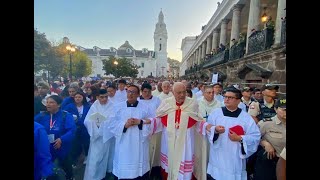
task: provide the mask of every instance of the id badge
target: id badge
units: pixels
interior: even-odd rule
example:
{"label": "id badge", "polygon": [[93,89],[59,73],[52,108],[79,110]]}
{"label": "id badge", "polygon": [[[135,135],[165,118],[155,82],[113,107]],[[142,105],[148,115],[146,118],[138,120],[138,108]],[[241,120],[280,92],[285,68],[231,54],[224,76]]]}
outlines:
{"label": "id badge", "polygon": [[49,142],[52,143],[54,142],[55,138],[54,139],[54,134],[49,134],[48,137]]}

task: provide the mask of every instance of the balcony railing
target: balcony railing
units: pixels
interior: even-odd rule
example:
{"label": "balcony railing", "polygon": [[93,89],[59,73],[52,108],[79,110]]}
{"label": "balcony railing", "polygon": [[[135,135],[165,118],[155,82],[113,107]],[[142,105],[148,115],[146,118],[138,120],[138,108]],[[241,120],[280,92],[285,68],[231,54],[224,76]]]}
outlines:
{"label": "balcony railing", "polygon": [[286,43],[286,19],[284,19],[281,24],[281,38],[280,43],[281,45],[285,45]]}
{"label": "balcony railing", "polygon": [[263,29],[265,30],[260,31],[256,31],[251,34],[249,38],[248,47],[248,54],[250,54],[262,51],[269,49],[272,45],[274,41],[274,29],[268,28]]}
{"label": "balcony railing", "polygon": [[227,62],[229,58],[229,49],[227,49],[223,51],[218,53],[218,54],[213,55],[210,59],[206,60],[203,65],[203,68],[207,68]]}
{"label": "balcony railing", "polygon": [[229,56],[229,60],[233,60],[238,59],[243,57],[245,53],[245,47],[246,43],[244,42],[245,41],[241,42],[232,46],[230,49]]}
{"label": "balcony railing", "polygon": [[185,69],[185,73],[186,75],[195,73],[201,70],[202,70],[204,63],[203,61],[201,64],[197,65],[196,64],[186,70]]}

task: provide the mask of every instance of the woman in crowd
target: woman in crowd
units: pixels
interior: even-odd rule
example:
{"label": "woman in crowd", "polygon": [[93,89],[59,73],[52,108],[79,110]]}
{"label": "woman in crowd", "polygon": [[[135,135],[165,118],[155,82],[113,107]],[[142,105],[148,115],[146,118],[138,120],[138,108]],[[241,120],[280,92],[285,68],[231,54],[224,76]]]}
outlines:
{"label": "woman in crowd", "polygon": [[47,111],[39,114],[34,117],[34,121],[42,125],[45,129],[47,133],[50,144],[50,152],[52,157],[52,161],[56,161],[57,164],[66,172],[66,180],[73,179],[73,172],[72,165],[69,154],[73,139],[75,135],[76,127],[72,114],[61,110],[60,108],[62,101],[61,97],[57,95],[52,95],[47,98],[46,105]]}
{"label": "woman in crowd", "polygon": [[99,88],[96,87],[98,86],[92,85],[87,89],[86,95],[89,100],[88,99],[89,104],[93,105],[92,104],[98,99],[96,98],[99,93]]}
{"label": "woman in crowd", "polygon": [[90,108],[90,104],[87,101],[84,93],[80,92],[76,92],[74,96],[74,102],[71,103],[67,105],[64,109],[65,110],[72,114],[76,116],[76,124],[77,128],[76,133],[71,152],[72,160],[73,164],[76,165],[80,156],[83,151],[86,158],[88,154],[88,153],[90,138],[90,137],[85,126],[84,125],[84,120]]}

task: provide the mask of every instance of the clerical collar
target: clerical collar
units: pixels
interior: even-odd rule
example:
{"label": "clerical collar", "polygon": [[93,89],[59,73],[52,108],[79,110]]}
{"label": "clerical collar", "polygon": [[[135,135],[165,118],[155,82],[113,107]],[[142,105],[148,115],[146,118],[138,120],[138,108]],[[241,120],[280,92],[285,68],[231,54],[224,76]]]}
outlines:
{"label": "clerical collar", "polygon": [[184,102],[181,103],[177,102],[176,103],[177,106],[181,106]]}
{"label": "clerical collar", "polygon": [[137,107],[139,101],[136,101],[136,102],[132,104],[127,101],[126,100],[127,106],[128,107]]}
{"label": "clerical collar", "polygon": [[242,110],[239,108],[236,109],[238,110],[232,111],[232,112],[227,109],[226,107],[222,107],[223,114],[224,116],[233,117],[238,117]]}
{"label": "clerical collar", "polygon": [[[143,99],[144,100],[143,96],[141,94],[140,99]],[[148,99],[151,100],[153,96],[152,96]]]}

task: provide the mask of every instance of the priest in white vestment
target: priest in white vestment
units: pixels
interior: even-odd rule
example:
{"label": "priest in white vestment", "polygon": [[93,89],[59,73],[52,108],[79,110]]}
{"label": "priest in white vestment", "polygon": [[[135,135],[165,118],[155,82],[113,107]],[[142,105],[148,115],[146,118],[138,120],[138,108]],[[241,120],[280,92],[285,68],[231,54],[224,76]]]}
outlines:
{"label": "priest in white vestment", "polygon": [[158,82],[155,90],[152,91],[152,95],[155,96],[159,96],[162,91],[162,82]]}
{"label": "priest in white vestment", "polygon": [[104,178],[107,171],[111,175],[113,164],[115,138],[111,138],[106,141],[103,138],[103,134],[108,133],[103,131],[106,129],[102,127],[107,126],[110,120],[114,115],[114,107],[112,102],[108,100],[107,90],[103,89],[99,89],[99,94],[96,101],[92,104],[84,121],[84,124],[87,129],[90,136],[90,144],[84,176],[84,180],[100,180]]}
{"label": "priest in white vestment", "polygon": [[[151,128],[153,128],[153,134],[162,130],[161,145],[161,167],[162,179],[175,180],[188,180],[195,179],[193,174],[194,170],[199,169],[194,167],[198,165],[194,158],[201,155],[195,155],[195,146],[204,144],[206,131],[210,130],[211,125],[206,122],[198,113],[198,103],[193,99],[186,97],[186,88],[184,84],[180,82],[176,82],[173,86],[173,92],[174,96],[163,100],[157,110],[157,118],[153,118],[151,124]],[[201,142],[194,142],[195,136],[201,136]],[[200,177],[206,177],[205,170],[202,175],[197,175]],[[205,146],[196,148],[206,148]]]}
{"label": "priest in white vestment", "polygon": [[117,100],[117,96],[115,95],[117,90],[115,85],[111,84],[112,85],[108,86],[107,90],[108,94],[108,100],[109,100],[115,104],[121,101]]}
{"label": "priest in white vestment", "polygon": [[[204,89],[203,94],[198,100],[199,108],[199,112],[202,118],[203,117],[207,122],[208,116],[214,109],[222,107],[222,105],[219,101],[214,98],[214,93],[213,86],[211,85],[203,85]],[[195,149],[195,154],[200,154],[201,152],[201,156],[196,156],[197,162],[203,166],[199,165],[195,175],[198,179],[205,179],[206,177],[206,172],[207,166],[209,159],[209,154],[210,146],[209,141],[204,141],[205,144],[201,146],[205,146],[207,147],[204,149],[199,148],[200,146],[196,146]],[[195,140],[196,142],[200,142],[199,138],[204,138],[200,136],[195,136]],[[199,177],[202,173],[205,177]]]}
{"label": "priest in white vestment", "polygon": [[200,114],[207,122],[208,115],[216,108],[222,107],[224,105],[214,98],[214,91],[212,86],[210,85],[204,85],[204,89],[203,96],[202,96],[198,99],[199,109]]}
{"label": "priest in white vestment", "polygon": [[221,180],[247,180],[246,163],[246,159],[256,151],[259,144],[261,135],[258,127],[252,117],[246,112],[238,107],[241,97],[241,91],[233,87],[229,87],[224,90],[224,101],[225,107],[215,109],[208,117],[208,123],[213,124],[211,128],[210,135],[207,135],[210,145],[210,150],[209,161],[207,170],[208,176],[208,180],[212,179]]}
{"label": "priest in white vestment", "polygon": [[150,170],[149,155],[149,148],[150,120],[147,119],[152,117],[152,113],[147,105],[137,100],[140,93],[139,87],[135,85],[130,85],[127,90],[127,101],[121,102],[115,105],[115,116],[110,124],[109,128],[116,139],[115,146],[115,154],[113,164],[113,173],[116,179],[136,179],[134,180],[144,179],[148,177],[148,171]]}
{"label": "priest in white vestment", "polygon": [[116,91],[115,98],[118,102],[126,101],[127,99],[127,94],[125,86],[126,88],[126,80],[122,79],[121,78],[118,82],[118,90]]}
{"label": "priest in white vestment", "polygon": [[170,82],[169,81],[165,81],[163,82],[162,83],[162,92],[157,96],[161,99],[159,100],[163,100],[167,98],[172,97],[173,95],[170,89],[171,89],[170,84]]}
{"label": "priest in white vestment", "polygon": [[[150,174],[150,178],[157,177],[161,176],[160,175],[160,154],[161,136],[161,132],[154,134],[151,138],[149,144],[149,149],[150,167],[151,169]],[[152,94],[152,86],[148,83],[143,83],[141,87],[141,92],[142,90],[141,96],[138,97],[138,101],[142,103],[145,103],[150,109],[152,113],[152,114],[151,118],[156,116],[156,110],[159,106],[161,102],[161,100],[157,97],[153,95]]]}

